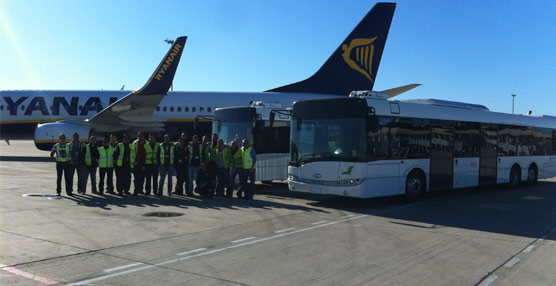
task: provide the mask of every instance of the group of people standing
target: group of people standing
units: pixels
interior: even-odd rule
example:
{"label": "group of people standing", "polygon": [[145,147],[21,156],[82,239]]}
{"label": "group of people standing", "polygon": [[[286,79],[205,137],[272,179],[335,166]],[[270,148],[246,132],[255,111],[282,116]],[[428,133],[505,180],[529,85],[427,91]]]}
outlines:
{"label": "group of people standing", "polygon": [[[104,138],[102,145],[97,144],[96,136],[89,137],[89,143],[81,142],[77,133],[73,134],[73,140],[68,143],[64,134],[59,134],[59,142],[54,145],[50,156],[56,162],[57,178],[57,195],[61,194],[62,174],[65,178],[66,192],[69,196],[73,196],[73,179],[77,170],[77,193],[85,194],[88,181],[90,177],[92,193],[104,194],[105,189],[108,194],[131,195],[155,195],[162,196],[166,178],[168,178],[167,189],[168,196],[181,195],[193,196],[194,192],[205,197],[221,196],[232,198],[237,176],[240,184],[236,194],[237,198],[254,199],[255,186],[256,153],[245,138],[240,148],[236,139],[228,145],[214,133],[211,138],[204,136],[202,142],[196,134],[190,142],[186,134],[182,133],[177,143],[172,143],[168,134],[164,135],[163,143],[157,143],[155,134],[150,134],[147,141],[143,132],[138,132],[137,139],[132,142],[126,133],[120,143],[114,135]],[[130,192],[132,173],[134,185],[133,193]],[[97,168],[100,175],[97,189],[96,177]],[[174,190],[172,176],[178,179]],[[114,189],[113,178],[116,173],[116,185]]]}

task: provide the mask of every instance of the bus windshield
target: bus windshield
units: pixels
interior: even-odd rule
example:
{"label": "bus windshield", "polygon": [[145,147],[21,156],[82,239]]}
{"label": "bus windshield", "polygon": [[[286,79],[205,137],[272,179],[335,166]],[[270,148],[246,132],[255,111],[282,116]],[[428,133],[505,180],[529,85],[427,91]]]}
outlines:
{"label": "bus windshield", "polygon": [[[237,107],[235,108],[218,108],[214,111],[214,115],[218,120],[213,121],[213,132],[217,134],[219,138],[223,139],[226,145],[232,141],[232,140],[237,139],[240,141],[247,138],[251,142],[253,142],[253,127],[254,109],[247,107]],[[241,142],[237,143],[241,146]]]}
{"label": "bus windshield", "polygon": [[365,160],[365,119],[351,118],[353,119],[320,119],[302,120],[296,119],[292,120],[291,129],[290,162],[293,165],[299,165],[310,162],[319,161],[345,161],[356,162]]}
{"label": "bus windshield", "polygon": [[[253,129],[252,122],[236,122],[230,123],[222,122],[220,128],[220,129],[217,133],[219,138],[224,140],[225,144],[229,143],[235,139],[238,139],[238,143],[241,147],[241,140],[246,139],[253,143]],[[214,121],[213,124],[213,130],[218,130],[218,122]]]}

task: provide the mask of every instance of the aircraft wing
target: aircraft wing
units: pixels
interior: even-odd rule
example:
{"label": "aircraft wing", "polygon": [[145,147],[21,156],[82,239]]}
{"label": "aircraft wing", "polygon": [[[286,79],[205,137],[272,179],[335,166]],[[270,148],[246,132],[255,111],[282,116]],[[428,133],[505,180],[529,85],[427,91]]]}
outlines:
{"label": "aircraft wing", "polygon": [[166,119],[154,116],[154,111],[171,87],[187,38],[188,37],[184,36],[176,39],[167,53],[149,79],[143,87],[130,93],[87,120],[88,125],[92,126],[96,131],[103,132],[112,132],[123,131],[132,128],[141,128],[146,131],[155,131],[161,128]]}

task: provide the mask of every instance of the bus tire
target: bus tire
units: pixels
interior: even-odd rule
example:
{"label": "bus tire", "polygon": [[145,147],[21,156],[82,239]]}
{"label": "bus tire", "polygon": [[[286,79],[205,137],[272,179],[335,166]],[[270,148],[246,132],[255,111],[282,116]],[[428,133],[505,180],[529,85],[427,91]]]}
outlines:
{"label": "bus tire", "polygon": [[520,169],[519,165],[515,164],[511,169],[510,173],[509,182],[509,188],[512,189],[519,187],[519,186],[521,182],[521,167]]}
{"label": "bus tire", "polygon": [[528,185],[537,184],[538,180],[538,169],[536,164],[534,163],[532,163],[529,167],[527,175],[527,181]]}
{"label": "bus tire", "polygon": [[410,172],[406,179],[405,192],[405,199],[408,201],[416,201],[420,199],[424,193],[426,189],[426,178],[424,174],[421,170],[417,169]]}

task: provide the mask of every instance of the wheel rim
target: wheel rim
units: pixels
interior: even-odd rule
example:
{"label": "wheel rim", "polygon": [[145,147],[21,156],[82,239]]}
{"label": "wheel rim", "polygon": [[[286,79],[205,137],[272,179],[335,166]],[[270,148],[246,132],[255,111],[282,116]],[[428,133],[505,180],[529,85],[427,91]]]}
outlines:
{"label": "wheel rim", "polygon": [[414,177],[410,179],[409,184],[408,190],[410,194],[415,195],[416,195],[420,192],[421,188],[421,182],[419,178]]}
{"label": "wheel rim", "polygon": [[535,174],[535,170],[534,169],[530,169],[532,170],[529,170],[529,179],[530,181],[534,181],[536,176]]}

